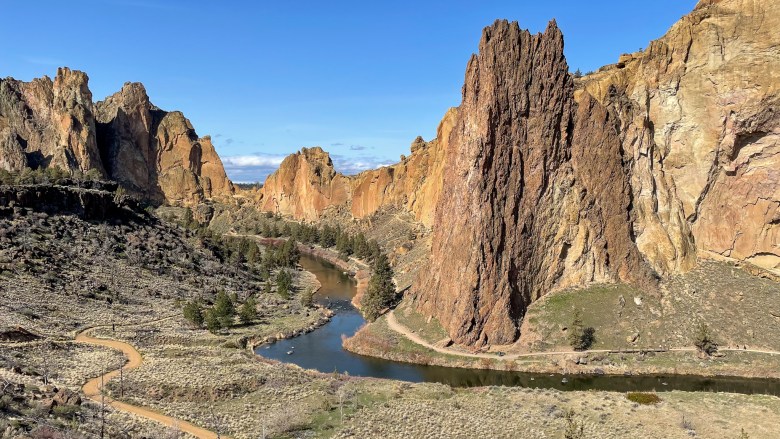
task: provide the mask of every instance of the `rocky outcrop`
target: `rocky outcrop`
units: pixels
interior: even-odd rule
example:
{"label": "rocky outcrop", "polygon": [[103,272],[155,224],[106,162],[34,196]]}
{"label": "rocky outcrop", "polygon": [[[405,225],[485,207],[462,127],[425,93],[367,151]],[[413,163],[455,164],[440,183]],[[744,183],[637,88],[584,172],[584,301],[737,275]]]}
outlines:
{"label": "rocky outcrop", "polygon": [[584,79],[581,93],[588,93],[620,114],[624,148],[633,154],[632,185],[638,219],[636,232],[639,248],[660,272],[671,272],[692,267],[697,251],[701,257],[715,255],[750,262],[770,270],[780,270],[780,127],[780,78],[772,72],[780,71],[780,2],[766,0],[701,1],[694,11],[674,25],[665,36],[654,42],[644,52],[621,56],[620,62]]}
{"label": "rocky outcrop", "polygon": [[457,109],[450,109],[438,127],[436,139],[426,143],[422,138],[415,139],[411,147],[411,154],[395,165],[367,171],[354,176],[345,176],[336,172],[329,154],[318,147],[305,149],[284,159],[278,170],[268,177],[262,188],[259,203],[263,210],[279,213],[310,221],[316,220],[331,212],[346,213],[353,218],[366,218],[387,207],[401,208],[413,213],[416,220],[427,226],[432,226],[434,209],[441,190],[444,165],[449,148],[449,135],[457,114]]}
{"label": "rocky outcrop", "polygon": [[210,137],[198,138],[189,120],[180,112],[166,112],[152,105],[144,87],[139,83],[126,83],[122,90],[96,105],[98,136],[102,155],[111,176],[135,193],[146,194],[157,201],[181,204],[190,204],[199,202],[206,198],[223,197],[232,194],[233,188],[227,177],[222,164],[213,147]]}
{"label": "rocky outcrop", "polygon": [[46,77],[26,83],[12,79],[0,80],[0,168],[17,173],[26,167],[35,168],[57,167],[71,172],[94,173],[101,177],[115,180],[132,193],[155,203],[194,204],[209,198],[227,197],[234,192],[209,137],[198,138],[190,122],[179,112],[165,112],[152,105],[143,86],[136,83],[125,84],[121,91],[101,102],[93,104],[86,74],[62,67],[53,81]]}
{"label": "rocky outcrop", "polygon": [[103,177],[105,172],[101,162],[96,140],[92,98],[86,74],[60,67],[54,80],[45,77],[26,83],[9,78],[0,80],[0,168],[12,171],[19,171],[25,167],[43,167],[54,166],[65,170],[85,172],[94,169]]}
{"label": "rocky outcrop", "polygon": [[139,219],[144,217],[144,211],[134,200],[116,193],[117,184],[90,183],[85,186],[71,185],[36,185],[0,186],[0,217],[21,214],[23,209],[50,214],[71,214],[86,220],[102,221],[111,219],[120,220],[131,218]]}
{"label": "rocky outcrop", "polygon": [[621,56],[618,62],[580,79],[570,76],[563,54],[563,38],[554,21],[543,34],[533,35],[503,20],[484,30],[478,53],[468,63],[461,107],[447,115],[434,142],[415,141],[412,154],[396,165],[350,177],[339,176],[319,149],[314,160],[305,153],[286,161],[263,190],[263,208],[314,221],[334,208],[360,219],[388,206],[400,207],[433,228],[431,255],[411,291],[420,310],[439,319],[456,342],[474,345],[511,343],[518,338],[520,323],[529,304],[551,291],[596,282],[627,282],[652,291],[658,278],[691,269],[701,257],[725,258],[746,262],[780,274],[780,80],[774,72],[780,71],[780,3],[768,0],[705,0],[644,51]]}
{"label": "rocky outcrop", "polygon": [[445,165],[444,189],[436,209],[432,252],[428,269],[422,270],[421,280],[413,287],[418,295],[418,307],[427,314],[437,316],[455,341],[467,344],[509,343],[517,339],[520,322],[528,305],[551,290],[593,282],[622,281],[652,286],[654,277],[633,241],[629,171],[625,165],[616,118],[595,100],[584,98],[575,103],[573,79],[563,56],[563,35],[553,21],[543,34],[532,35],[514,23],[499,21],[484,31],[478,52],[468,64],[460,114],[449,141],[458,146]]}

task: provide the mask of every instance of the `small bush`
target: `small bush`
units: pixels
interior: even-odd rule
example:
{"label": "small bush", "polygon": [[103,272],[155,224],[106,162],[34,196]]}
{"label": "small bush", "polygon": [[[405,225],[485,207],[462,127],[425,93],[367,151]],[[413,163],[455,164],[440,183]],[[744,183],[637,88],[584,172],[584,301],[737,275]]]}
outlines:
{"label": "small bush", "polygon": [[302,294],[300,299],[301,301],[301,305],[305,307],[311,307],[313,304],[314,289],[310,287],[309,286]]}
{"label": "small bush", "polygon": [[584,424],[580,422],[575,419],[575,413],[573,410],[569,410],[565,415],[566,421],[566,428],[564,432],[564,439],[585,439],[584,428]]}
{"label": "small bush", "polygon": [[716,342],[714,341],[707,325],[702,323],[698,326],[694,341],[694,344],[700,352],[709,356],[717,352],[718,346]]}
{"label": "small bush", "polygon": [[662,401],[658,395],[654,393],[636,392],[631,392],[627,393],[626,398],[631,401],[643,405],[653,405],[658,403]]}

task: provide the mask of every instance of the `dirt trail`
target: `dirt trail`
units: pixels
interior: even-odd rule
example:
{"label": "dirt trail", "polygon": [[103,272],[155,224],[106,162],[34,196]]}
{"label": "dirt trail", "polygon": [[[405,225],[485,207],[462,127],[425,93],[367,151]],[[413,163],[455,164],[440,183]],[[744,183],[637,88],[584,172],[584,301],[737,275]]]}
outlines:
{"label": "dirt trail", "polygon": [[[393,310],[387,314],[387,322],[390,329],[402,335],[415,343],[440,353],[457,356],[476,358],[503,359],[514,359],[532,357],[573,354],[606,353],[612,353],[618,350],[555,351],[520,354],[509,354],[502,356],[496,354],[480,353],[469,353],[434,345],[423,339],[396,320]],[[772,355],[780,355],[780,351],[727,348],[720,348],[719,351],[749,352]],[[679,348],[670,348],[669,351],[696,351],[696,348],[690,347],[683,347]]]}
{"label": "dirt trail", "polygon": [[[113,378],[119,375],[120,371],[116,369],[88,381],[82,386],[83,393],[90,399],[98,403],[104,399],[106,404],[119,410],[137,415],[160,423],[168,427],[172,427],[201,439],[229,438],[228,436],[220,435],[185,421],[158,413],[149,409],[124,403],[102,395],[101,391],[102,383],[106,383]],[[83,331],[76,336],[75,341],[83,343],[107,347],[121,351],[128,359],[128,363],[122,368],[126,371],[139,367],[143,363],[143,358],[136,348],[129,344],[121,341],[92,337],[88,334],[96,328],[90,328]]]}

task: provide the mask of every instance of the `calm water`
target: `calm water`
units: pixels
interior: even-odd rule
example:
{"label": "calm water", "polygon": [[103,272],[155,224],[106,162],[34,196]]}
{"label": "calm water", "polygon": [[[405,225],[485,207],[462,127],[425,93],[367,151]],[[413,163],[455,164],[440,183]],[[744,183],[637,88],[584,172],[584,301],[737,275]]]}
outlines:
{"label": "calm water", "polygon": [[563,375],[556,375],[441,367],[402,363],[354,354],[342,349],[342,338],[352,336],[365,322],[359,312],[351,305],[350,301],[356,290],[355,282],[336,267],[319,259],[303,255],[300,262],[303,267],[316,275],[322,287],[314,298],[320,303],[330,306],[337,313],[328,324],[308,334],[257,348],[256,353],[265,357],[295,364],[307,369],[314,369],[325,373],[336,371],[358,376],[394,379],[415,382],[438,382],[457,387],[484,386],[494,385],[551,388],[562,390],[600,390],[624,392],[631,391],[662,391],[673,390],[771,394],[780,396],[780,380],[721,377],[713,378],[680,375],[664,376],[590,376],[574,375],[566,376],[568,383],[563,383]]}

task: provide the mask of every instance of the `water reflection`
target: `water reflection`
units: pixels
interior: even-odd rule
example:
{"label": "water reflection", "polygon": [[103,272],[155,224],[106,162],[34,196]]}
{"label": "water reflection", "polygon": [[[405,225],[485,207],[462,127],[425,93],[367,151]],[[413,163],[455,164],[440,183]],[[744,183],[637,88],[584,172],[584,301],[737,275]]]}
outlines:
{"label": "water reflection", "polygon": [[365,322],[359,312],[351,305],[350,300],[355,293],[355,282],[333,265],[319,259],[303,255],[300,262],[303,267],[316,275],[322,286],[315,298],[319,303],[326,304],[337,312],[329,323],[310,333],[292,339],[280,341],[270,346],[259,347],[256,352],[265,357],[293,363],[307,369],[314,369],[325,373],[336,371],[356,376],[396,379],[413,382],[438,382],[457,387],[490,386],[517,386],[533,388],[551,388],[561,390],[600,390],[621,392],[632,391],[661,391],[672,390],[771,394],[780,396],[780,380],[721,377],[713,378],[677,375],[669,376],[567,376],[565,384],[562,375],[556,375],[429,366],[396,362],[354,354],[342,349],[342,338],[352,336]]}

